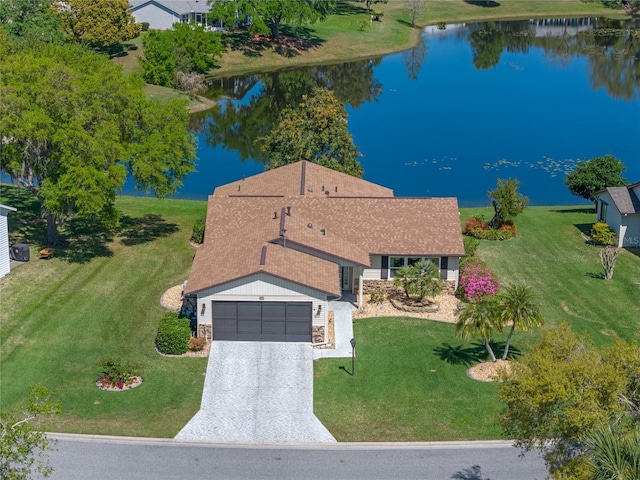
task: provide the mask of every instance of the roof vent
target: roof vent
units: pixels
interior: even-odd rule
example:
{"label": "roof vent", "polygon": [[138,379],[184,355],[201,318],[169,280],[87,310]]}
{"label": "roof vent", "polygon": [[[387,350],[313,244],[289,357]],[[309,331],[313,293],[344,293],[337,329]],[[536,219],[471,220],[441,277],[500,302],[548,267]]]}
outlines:
{"label": "roof vent", "polygon": [[277,211],[274,211],[274,214],[273,219],[277,219],[278,218],[277,213]]}
{"label": "roof vent", "polygon": [[262,247],[260,262],[260,265],[263,266],[265,265],[266,259],[267,247],[265,246]]}
{"label": "roof vent", "polygon": [[326,190],[325,193],[325,195],[329,195],[330,194],[329,190]]}
{"label": "roof vent", "polygon": [[324,184],[323,186],[322,184],[321,191],[323,191],[324,193],[325,189]]}
{"label": "roof vent", "polygon": [[326,235],[326,228],[325,230],[324,228],[320,230],[323,236]]}
{"label": "roof vent", "polygon": [[308,223],[307,227],[311,229],[313,229],[313,225],[312,223]]}
{"label": "roof vent", "polygon": [[291,216],[291,206],[287,206],[286,208],[286,212],[287,216]]}
{"label": "roof vent", "polygon": [[241,185],[238,185],[238,187],[237,191],[240,192],[241,188]]}
{"label": "roof vent", "polygon": [[313,188],[312,187],[308,187],[308,192],[313,192]]}
{"label": "roof vent", "polygon": [[335,187],[335,191],[337,194],[338,190],[338,186]]}

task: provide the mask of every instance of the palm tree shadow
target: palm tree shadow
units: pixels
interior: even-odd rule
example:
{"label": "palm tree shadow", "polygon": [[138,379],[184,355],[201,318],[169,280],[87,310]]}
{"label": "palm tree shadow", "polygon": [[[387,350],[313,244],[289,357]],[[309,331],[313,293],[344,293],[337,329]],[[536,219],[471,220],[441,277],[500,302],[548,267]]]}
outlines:
{"label": "palm tree shadow", "polygon": [[446,342],[434,348],[433,352],[442,360],[453,365],[462,365],[469,366],[478,362],[484,358],[483,351],[486,355],[486,351],[481,344],[474,344],[470,347],[462,345],[453,346]]}
{"label": "palm tree shadow", "polygon": [[490,478],[483,475],[481,471],[481,467],[478,465],[473,465],[472,467],[468,468],[455,473],[451,477],[451,479],[458,480],[491,480]]}

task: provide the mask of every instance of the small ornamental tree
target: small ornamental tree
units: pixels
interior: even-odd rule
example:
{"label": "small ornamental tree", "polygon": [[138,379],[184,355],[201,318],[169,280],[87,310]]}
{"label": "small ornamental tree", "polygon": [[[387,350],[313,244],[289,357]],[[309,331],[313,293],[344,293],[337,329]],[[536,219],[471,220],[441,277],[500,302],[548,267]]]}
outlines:
{"label": "small ornamental tree", "polygon": [[525,210],[528,204],[528,198],[517,191],[520,184],[517,179],[501,179],[499,178],[495,189],[488,192],[489,198],[494,209],[494,215],[489,224],[492,228],[497,229],[516,217]]}

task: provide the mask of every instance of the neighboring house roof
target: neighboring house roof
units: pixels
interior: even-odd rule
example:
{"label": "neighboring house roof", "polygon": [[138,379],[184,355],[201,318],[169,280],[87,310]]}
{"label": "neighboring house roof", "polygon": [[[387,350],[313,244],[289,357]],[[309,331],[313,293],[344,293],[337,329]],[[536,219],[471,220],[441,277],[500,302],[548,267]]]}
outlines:
{"label": "neighboring house roof", "polygon": [[0,204],[0,210],[9,211],[17,211],[17,209],[13,207],[5,206],[7,205]]}
{"label": "neighboring house roof", "polygon": [[[332,295],[340,296],[337,262],[369,267],[371,254],[415,256],[464,256],[464,250],[456,198],[395,198],[389,189],[306,162],[299,162],[217,188],[214,195],[209,197],[204,242],[198,249],[185,293],[192,293],[262,272]],[[365,196],[336,196],[335,186],[339,193],[354,194],[362,192]],[[246,194],[224,196],[228,192],[238,192],[238,184]],[[319,193],[324,181],[325,190],[332,185],[329,195]]]}
{"label": "neighboring house roof", "polygon": [[633,189],[640,185],[640,183],[630,185],[621,187],[609,187],[597,193],[601,193],[605,191],[609,193],[616,207],[621,214],[640,214],[640,200]]}
{"label": "neighboring house roof", "polygon": [[307,161],[301,161],[264,172],[248,178],[217,187],[214,192],[214,196],[244,196],[255,195],[266,196],[270,195],[279,196],[329,196],[352,197],[393,197],[393,190]]}
{"label": "neighboring house roof", "polygon": [[186,14],[191,12],[198,13],[206,13],[210,12],[210,6],[208,5],[206,0],[130,0],[131,10],[136,10],[148,4],[155,4],[160,6],[177,14]]}

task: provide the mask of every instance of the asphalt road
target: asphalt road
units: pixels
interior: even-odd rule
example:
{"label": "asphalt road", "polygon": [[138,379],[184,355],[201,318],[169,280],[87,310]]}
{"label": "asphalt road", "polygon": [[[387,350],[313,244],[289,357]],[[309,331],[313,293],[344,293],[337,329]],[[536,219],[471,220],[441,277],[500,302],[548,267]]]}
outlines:
{"label": "asphalt road", "polygon": [[533,452],[520,459],[519,451],[506,442],[459,442],[407,444],[355,444],[307,445],[247,445],[190,443],[165,440],[81,436],[49,435],[58,440],[50,457],[54,472],[50,478],[54,480],[124,480],[225,479],[305,480],[309,479],[352,480],[384,480],[388,479],[417,480],[543,480],[547,474],[542,460]]}

